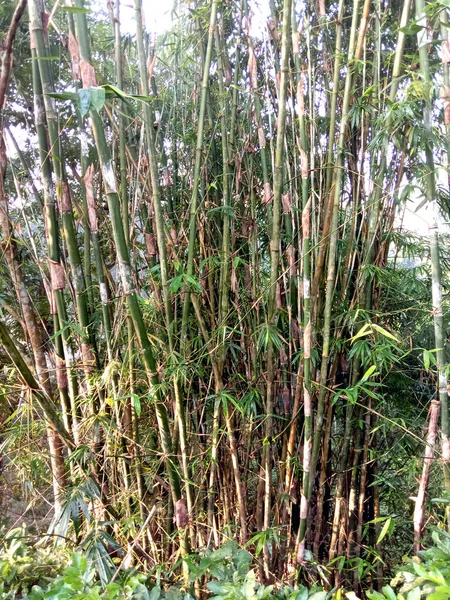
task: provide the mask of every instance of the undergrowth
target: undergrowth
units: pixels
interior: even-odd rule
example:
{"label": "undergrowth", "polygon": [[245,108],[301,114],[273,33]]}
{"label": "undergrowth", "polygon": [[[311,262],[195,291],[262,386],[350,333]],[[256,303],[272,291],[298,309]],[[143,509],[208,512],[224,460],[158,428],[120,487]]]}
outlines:
{"label": "undergrowth", "polygon": [[[0,540],[0,600],[117,600],[121,599],[140,600],[196,600],[207,597],[213,600],[345,600],[361,600],[354,592],[341,589],[326,590],[317,585],[307,588],[302,585],[261,585],[252,566],[254,561],[250,553],[242,549],[234,542],[228,542],[215,551],[205,550],[193,554],[183,560],[183,577],[171,585],[163,585],[167,580],[162,577],[162,568],[150,574],[136,568],[123,569],[119,558],[116,570],[108,582],[104,581],[102,570],[97,561],[92,561],[82,552],[70,552],[63,548],[47,547],[29,543],[24,529],[17,529],[10,532]],[[433,532],[432,537],[434,545],[413,558],[405,558],[389,585],[384,585],[380,591],[367,589],[361,597],[371,600],[450,600],[450,534],[440,530]]]}

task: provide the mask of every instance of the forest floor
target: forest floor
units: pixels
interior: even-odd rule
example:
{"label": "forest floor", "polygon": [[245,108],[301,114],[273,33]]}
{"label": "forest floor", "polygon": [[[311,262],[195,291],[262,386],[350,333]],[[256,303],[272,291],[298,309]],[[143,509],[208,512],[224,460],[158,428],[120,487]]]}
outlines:
{"label": "forest floor", "polygon": [[[46,500],[45,490],[37,490],[41,500],[31,502],[24,492],[23,482],[18,481],[13,470],[7,468],[8,458],[4,456],[0,465],[0,525],[9,530],[20,527],[26,522],[28,533],[39,535],[47,530],[51,522],[53,513],[53,505]],[[37,492],[33,489],[33,493],[29,496],[34,498]]]}

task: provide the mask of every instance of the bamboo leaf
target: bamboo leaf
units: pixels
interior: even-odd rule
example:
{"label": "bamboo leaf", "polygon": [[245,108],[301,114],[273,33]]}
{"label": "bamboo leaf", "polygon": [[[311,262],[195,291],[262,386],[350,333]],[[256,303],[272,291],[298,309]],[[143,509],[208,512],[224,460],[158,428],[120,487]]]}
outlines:
{"label": "bamboo leaf", "polygon": [[393,519],[389,517],[384,524],[379,536],[377,540],[377,544],[380,544],[389,531],[391,524],[392,520]]}
{"label": "bamboo leaf", "polygon": [[50,93],[46,95],[48,96],[55,99],[64,101],[66,100],[70,100],[74,102],[76,101],[78,97],[76,93],[68,92],[65,92],[61,93]]}
{"label": "bamboo leaf", "polygon": [[397,600],[396,594],[395,593],[391,586],[387,585],[382,588],[382,591],[388,600]]}
{"label": "bamboo leaf", "polygon": [[414,589],[410,591],[407,595],[407,600],[420,600],[421,595],[421,591],[419,587],[415,587]]}
{"label": "bamboo leaf", "polygon": [[223,205],[225,206],[220,206],[210,209],[207,214],[210,216],[218,213],[219,214],[232,218],[236,217],[232,207],[228,205]]}
{"label": "bamboo leaf", "polygon": [[376,368],[375,364],[374,366],[373,364],[364,374],[361,381],[363,382],[371,377],[374,372],[375,372]]}
{"label": "bamboo leaf", "polygon": [[385,337],[394,341],[400,344],[400,340],[394,335],[385,329],[380,326],[376,324],[372,324],[373,329]]}
{"label": "bamboo leaf", "polygon": [[105,101],[105,90],[101,87],[93,87],[91,88],[83,88],[78,91],[78,96],[81,116],[84,117],[88,113],[91,108],[100,111],[104,105]]}
{"label": "bamboo leaf", "polygon": [[117,87],[109,83],[102,86],[105,91],[105,93],[108,97],[112,96],[116,96],[122,100],[126,100],[130,97],[124,92]]}
{"label": "bamboo leaf", "polygon": [[449,596],[449,595],[448,591],[437,591],[432,593],[427,596],[427,600],[448,600]]}
{"label": "bamboo leaf", "polygon": [[124,101],[135,100],[142,102],[147,102],[152,101],[156,98],[150,96],[142,95],[131,95],[126,93],[119,88],[109,83],[101,86],[105,91],[106,97],[117,97]]}
{"label": "bamboo leaf", "polygon": [[416,21],[412,21],[412,22],[405,26],[398,29],[398,31],[403,33],[406,35],[418,35],[416,34],[423,30],[423,26],[418,24]]}
{"label": "bamboo leaf", "polygon": [[431,357],[431,356],[430,352],[428,350],[424,349],[423,352],[423,359],[425,371],[429,372],[428,371],[430,367]]}
{"label": "bamboo leaf", "polygon": [[364,324],[361,328],[356,335],[351,338],[350,337],[350,342],[353,343],[358,339],[364,336],[369,335],[373,332],[370,325],[368,324]]}
{"label": "bamboo leaf", "polygon": [[98,111],[99,111],[103,108],[105,101],[105,90],[101,86],[96,88],[91,88],[90,102],[92,107]]}
{"label": "bamboo leaf", "polygon": [[141,413],[141,404],[140,399],[137,395],[133,395],[132,397],[134,410],[135,410],[137,417],[140,417]]}
{"label": "bamboo leaf", "polygon": [[327,592],[323,591],[319,592],[316,592],[309,596],[309,600],[325,600],[327,597]]}
{"label": "bamboo leaf", "polygon": [[78,90],[78,96],[80,108],[80,112],[82,118],[83,117],[88,114],[90,106],[90,104],[91,92],[89,88],[85,88]]}
{"label": "bamboo leaf", "polygon": [[62,6],[58,8],[60,11],[69,13],[74,14],[87,14],[93,12],[89,9],[81,7],[67,6]]}
{"label": "bamboo leaf", "polygon": [[386,600],[386,597],[382,594],[374,590],[367,590],[366,593],[367,597],[371,600]]}

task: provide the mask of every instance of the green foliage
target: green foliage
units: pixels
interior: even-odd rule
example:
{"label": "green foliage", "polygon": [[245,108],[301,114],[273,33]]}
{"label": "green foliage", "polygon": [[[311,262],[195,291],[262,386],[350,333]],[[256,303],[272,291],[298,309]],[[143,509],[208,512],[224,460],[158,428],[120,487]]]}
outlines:
{"label": "green foliage", "polygon": [[45,587],[57,577],[68,561],[68,552],[61,549],[56,551],[54,547],[43,548],[26,542],[28,538],[25,527],[12,530],[2,537],[0,533],[0,600],[13,600],[17,597],[23,597],[30,593],[33,586],[40,586]]}
{"label": "green foliage", "polygon": [[57,577],[46,587],[34,586],[30,594],[26,596],[26,600],[39,600],[51,598],[55,600],[96,600],[100,599],[107,600],[114,600],[120,598],[133,598],[141,600],[156,600],[148,590],[141,582],[146,579],[144,575],[128,574],[103,586],[98,583],[97,570],[93,565],[97,563],[88,561],[87,557],[74,552],[70,566],[65,568],[61,575]]}
{"label": "green foliage", "polygon": [[[66,564],[68,555],[55,556],[53,548],[36,553],[36,549],[17,537],[22,532],[21,528],[8,536],[9,541],[0,557],[0,600],[14,600],[19,597],[28,600],[115,600],[121,598],[140,600],[194,600],[195,595],[175,584],[163,590],[159,584],[152,585],[145,574],[134,571],[113,570],[107,581],[103,581],[98,560],[83,553],[72,552],[70,564]],[[298,590],[285,585],[276,590],[273,585],[265,586],[258,583],[254,570],[250,569],[253,557],[234,542],[228,542],[215,551],[206,550],[183,559],[189,571],[189,584],[206,580],[206,587],[211,593],[212,600],[325,600],[334,596],[315,586],[309,590],[301,585]]]}
{"label": "green foliage", "polygon": [[[370,590],[366,591],[366,596],[371,600],[420,600],[425,598],[429,600],[448,600],[450,596],[450,533],[440,530],[433,532],[432,538],[435,545],[424,551],[420,551],[418,557],[405,559],[405,565],[400,567],[389,585],[383,586],[381,592]],[[348,598],[356,598],[354,594],[347,594]]]}
{"label": "green foliage", "polygon": [[[14,600],[19,597],[28,600],[116,600],[120,598],[139,600],[195,600],[195,594],[176,584],[164,589],[158,584],[151,584],[147,575],[134,571],[114,570],[107,581],[102,582],[97,560],[77,552],[72,553],[71,562],[67,565],[67,553],[55,554],[54,548],[40,549],[25,542],[22,528],[11,532],[5,537],[0,555],[0,600]],[[234,542],[228,542],[215,551],[205,550],[184,558],[189,574],[189,584],[204,582],[213,600],[328,600],[346,597],[350,600],[357,600],[355,593],[337,589],[327,591],[314,585],[309,589],[301,585],[294,589],[289,586],[260,585],[251,566],[253,557]],[[383,585],[381,592],[366,590],[366,596],[371,600],[447,600],[450,596],[450,534],[441,530],[432,533],[434,546],[419,553],[419,557],[405,560],[405,564],[399,568],[390,585]],[[370,569],[370,565],[365,561],[359,559],[352,568]],[[385,521],[391,525],[391,518]]]}
{"label": "green foliage", "polygon": [[192,582],[199,580],[203,576],[213,577],[221,582],[227,582],[236,578],[241,579],[248,572],[252,559],[251,555],[246,551],[239,548],[236,542],[228,542],[218,549],[214,551],[206,550],[191,556],[185,560],[189,568],[190,580]]}

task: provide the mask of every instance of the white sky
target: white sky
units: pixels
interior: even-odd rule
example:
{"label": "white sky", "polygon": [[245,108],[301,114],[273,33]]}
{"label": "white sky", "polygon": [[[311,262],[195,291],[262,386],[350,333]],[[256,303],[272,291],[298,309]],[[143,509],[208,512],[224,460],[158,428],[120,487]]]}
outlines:
{"label": "white sky", "polygon": [[[170,0],[143,0],[142,5],[146,30],[152,32],[161,33],[170,28],[172,22],[171,15],[173,4]],[[120,4],[121,16],[121,29],[123,33],[135,33],[134,7],[132,2],[126,1]]]}
{"label": "white sky", "polygon": [[[162,33],[170,28],[172,23],[172,13],[175,2],[172,0],[142,0],[142,7],[144,16],[145,28],[152,33]],[[267,19],[270,15],[269,0],[253,0],[251,3],[252,25],[252,35],[260,35],[257,37],[262,37],[262,32],[265,30]],[[134,7],[132,0],[126,0],[120,4],[121,16],[121,30],[125,33],[135,33]],[[186,10],[187,3],[181,8]],[[105,5],[106,9],[106,0],[101,0]]]}

